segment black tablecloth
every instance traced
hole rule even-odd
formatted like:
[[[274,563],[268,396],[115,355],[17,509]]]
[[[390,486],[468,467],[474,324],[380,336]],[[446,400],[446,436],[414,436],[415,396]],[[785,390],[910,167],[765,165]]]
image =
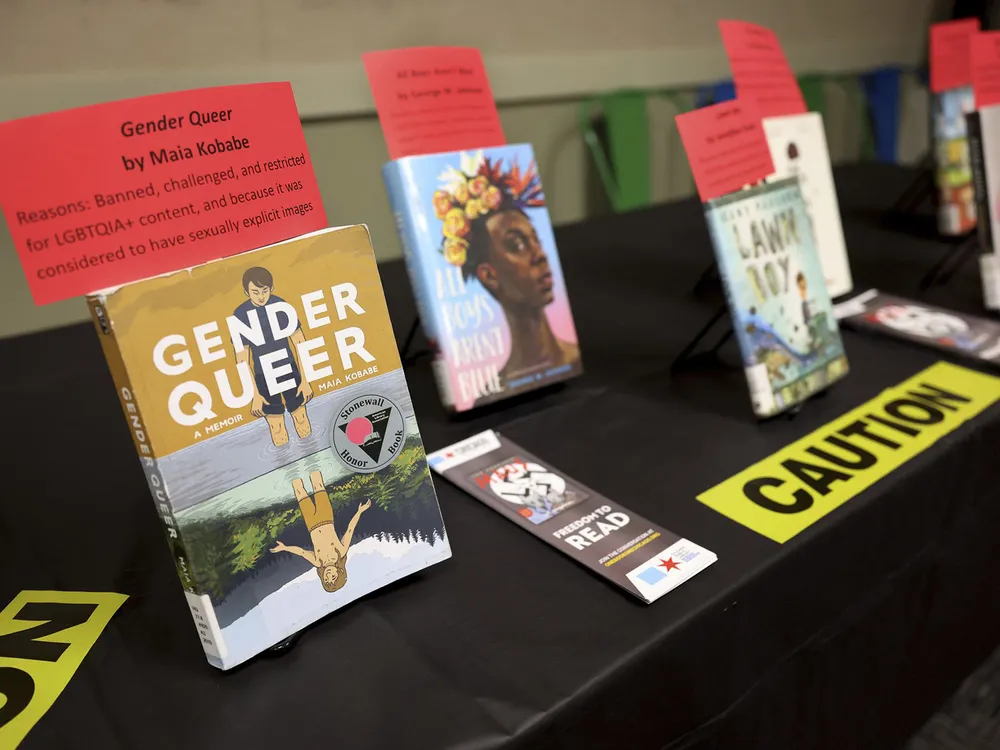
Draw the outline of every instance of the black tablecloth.
[[[88,324],[0,342],[4,487],[0,513],[0,605],[23,589],[118,591],[130,596],[57,702],[26,739],[24,747],[79,747],[582,748],[890,748],[898,745],[998,641],[1000,552],[995,543],[1000,513],[1000,409],[994,407],[785,545],[773,543],[696,502],[695,495],[936,361],[931,351],[847,332],[851,376],[793,418],[754,422],[742,371],[719,366],[671,377],[668,364],[713,309],[689,291],[712,257],[700,206],[690,201],[562,228],[557,233],[587,371],[574,383],[469,417],[449,419],[439,405],[426,357],[407,369],[422,434],[430,450],[492,426],[586,484],[719,554],[718,563],[653,605],[642,605],[440,480],[436,483],[454,554],[451,560],[374,594],[312,627],[289,653],[222,674],[205,662],[95,335]],[[913,175],[902,168],[867,165],[838,169],[838,187],[856,284],[914,296],[920,275],[946,250],[941,242],[887,227],[879,216]],[[970,313],[980,310],[979,280],[972,263],[949,284],[920,296]],[[401,263],[387,263],[382,275],[399,339],[415,314]]]

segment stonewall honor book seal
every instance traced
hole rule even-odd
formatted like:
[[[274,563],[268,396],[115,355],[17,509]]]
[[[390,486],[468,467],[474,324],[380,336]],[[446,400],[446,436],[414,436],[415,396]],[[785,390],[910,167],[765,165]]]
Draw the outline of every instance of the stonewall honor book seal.
[[[450,550],[396,346],[367,229],[354,226],[316,232],[264,248],[99,292],[87,300],[208,660],[216,667],[230,669],[370,591],[450,557]]]
[[[511,145],[470,152],[457,152],[400,158],[385,165],[383,173],[424,331],[435,350],[435,368],[442,401],[450,409],[461,412],[581,374],[582,362],[568,296],[533,152],[529,145]]]

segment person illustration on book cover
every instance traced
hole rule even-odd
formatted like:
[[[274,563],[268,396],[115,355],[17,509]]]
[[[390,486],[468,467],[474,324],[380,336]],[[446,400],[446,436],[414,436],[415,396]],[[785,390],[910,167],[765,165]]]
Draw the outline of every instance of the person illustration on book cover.
[[[808,329],[811,329],[812,317],[811,304],[808,298],[808,283],[803,271],[798,271],[796,278],[796,283],[802,303],[802,310],[803,322]]]
[[[540,179],[533,161],[523,173],[516,162],[504,173],[501,161],[480,157],[478,165],[447,172],[447,189],[435,191],[433,198],[435,214],[443,222],[441,251],[448,262],[461,268],[464,278],[475,277],[501,307],[508,323],[511,351],[499,375],[504,386],[511,379],[543,367],[553,368],[578,362],[581,356],[578,345],[558,338],[553,331],[544,309],[554,301],[554,283],[547,256],[526,209],[545,206]]]
[[[799,271],[796,277],[796,283],[802,303],[802,315],[804,324],[808,332],[808,340],[809,352],[813,355],[819,355],[831,345],[835,343],[833,335],[826,321],[827,317],[826,312],[816,312],[814,301],[809,298],[807,278],[803,272]]]
[[[274,547],[270,549],[271,553],[286,552],[300,556],[316,568],[324,590],[332,593],[343,587],[347,580],[347,558],[353,535],[361,516],[371,505],[370,499],[360,503],[343,536],[339,537],[334,526],[334,511],[320,471],[312,471],[310,477],[313,493],[308,493],[302,480],[297,478],[292,481],[293,490],[313,545],[312,551],[277,541]]]
[[[247,298],[232,314],[245,325],[250,326],[250,312],[256,310],[260,326],[254,326],[262,332],[264,339],[262,344],[245,341],[243,350],[236,354],[237,363],[246,362],[253,373],[252,385],[254,393],[250,411],[253,416],[266,418],[273,445],[279,447],[286,445],[289,439],[284,416],[286,410],[291,416],[296,433],[301,440],[311,435],[311,426],[305,405],[313,397],[313,389],[302,377],[296,353],[299,345],[304,343],[304,334],[300,326],[288,337],[276,340],[266,317],[268,305],[285,301],[273,294],[274,282],[272,274],[263,267],[252,267],[245,271],[242,281],[244,293]],[[291,372],[285,375],[281,380],[292,379],[297,387],[273,395],[269,392],[260,362],[262,356],[285,350],[285,357],[278,362],[291,368]]]

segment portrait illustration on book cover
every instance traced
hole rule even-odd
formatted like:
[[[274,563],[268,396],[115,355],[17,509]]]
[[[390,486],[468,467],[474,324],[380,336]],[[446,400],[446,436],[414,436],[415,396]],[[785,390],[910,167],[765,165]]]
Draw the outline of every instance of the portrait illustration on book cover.
[[[279,447],[287,444],[289,439],[284,414],[289,412],[299,440],[308,438],[312,431],[305,404],[313,397],[312,386],[301,376],[302,368],[296,353],[305,342],[301,324],[297,324],[287,337],[276,338],[274,332],[275,326],[262,326],[263,340],[259,342],[251,340],[236,355],[237,362],[248,364],[253,374],[252,384],[253,396],[250,408],[251,416],[266,419],[273,445]],[[242,278],[243,291],[247,299],[234,310],[233,316],[246,326],[250,326],[250,312],[261,309],[267,317],[283,315],[287,324],[290,318],[283,308],[288,303],[273,293],[275,283],[272,273],[265,268],[257,266],[246,269]],[[281,353],[290,371],[287,376],[294,382],[294,390],[284,390],[273,395],[270,394],[263,362],[272,358]]]
[[[502,393],[580,366],[580,354],[552,238],[540,178],[533,158],[519,160],[519,156],[490,153],[460,154],[458,169],[450,164],[438,177],[438,186],[432,197],[434,215],[441,223],[439,251],[470,294],[489,295],[473,306],[495,305],[494,323],[506,322],[506,334],[498,340],[493,387]]]

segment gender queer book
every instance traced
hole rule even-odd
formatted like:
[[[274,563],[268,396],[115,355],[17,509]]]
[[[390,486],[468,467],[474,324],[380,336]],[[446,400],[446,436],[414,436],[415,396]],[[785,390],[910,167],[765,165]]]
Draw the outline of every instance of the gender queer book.
[[[853,284],[822,116],[815,112],[764,118],[762,124],[778,179],[797,176],[810,221],[828,292],[831,297],[838,297],[852,291]]]
[[[980,254],[980,270],[985,308],[995,310],[1000,309],[1000,263],[996,251],[997,245],[996,228],[1000,219],[1000,105],[983,108],[967,115],[967,126],[971,164],[977,205],[977,231]]]
[[[90,295],[88,299],[98,333],[206,653],[212,665],[228,670],[363,595],[450,556],[450,550],[391,327],[367,228],[353,226],[324,230],[267,247]]]
[[[932,96],[932,127],[935,156],[935,181],[938,193],[938,228],[941,235],[953,236],[965,234],[976,227],[976,206],[967,130],[966,114],[975,110],[973,91],[971,86],[948,90]]]
[[[961,358],[969,359],[994,366],[1000,366],[1000,323],[993,320],[960,313],[920,302],[883,293],[874,288],[836,306],[836,315],[846,326],[912,342],[946,352]]]
[[[434,350],[434,367],[443,404],[452,410],[460,412],[582,374],[582,363],[572,314],[539,175],[531,145],[508,145],[470,153],[459,152],[407,157],[385,164],[383,174],[402,245],[423,329]]]
[[[427,459],[433,470],[522,528],[647,603],[655,601],[718,560],[714,553],[648,520],[576,481],[496,432],[489,430],[430,454]]]
[[[767,418],[795,406],[848,374],[848,366],[797,178],[792,177],[729,194],[705,203],[706,215],[748,381],[754,414]]]

